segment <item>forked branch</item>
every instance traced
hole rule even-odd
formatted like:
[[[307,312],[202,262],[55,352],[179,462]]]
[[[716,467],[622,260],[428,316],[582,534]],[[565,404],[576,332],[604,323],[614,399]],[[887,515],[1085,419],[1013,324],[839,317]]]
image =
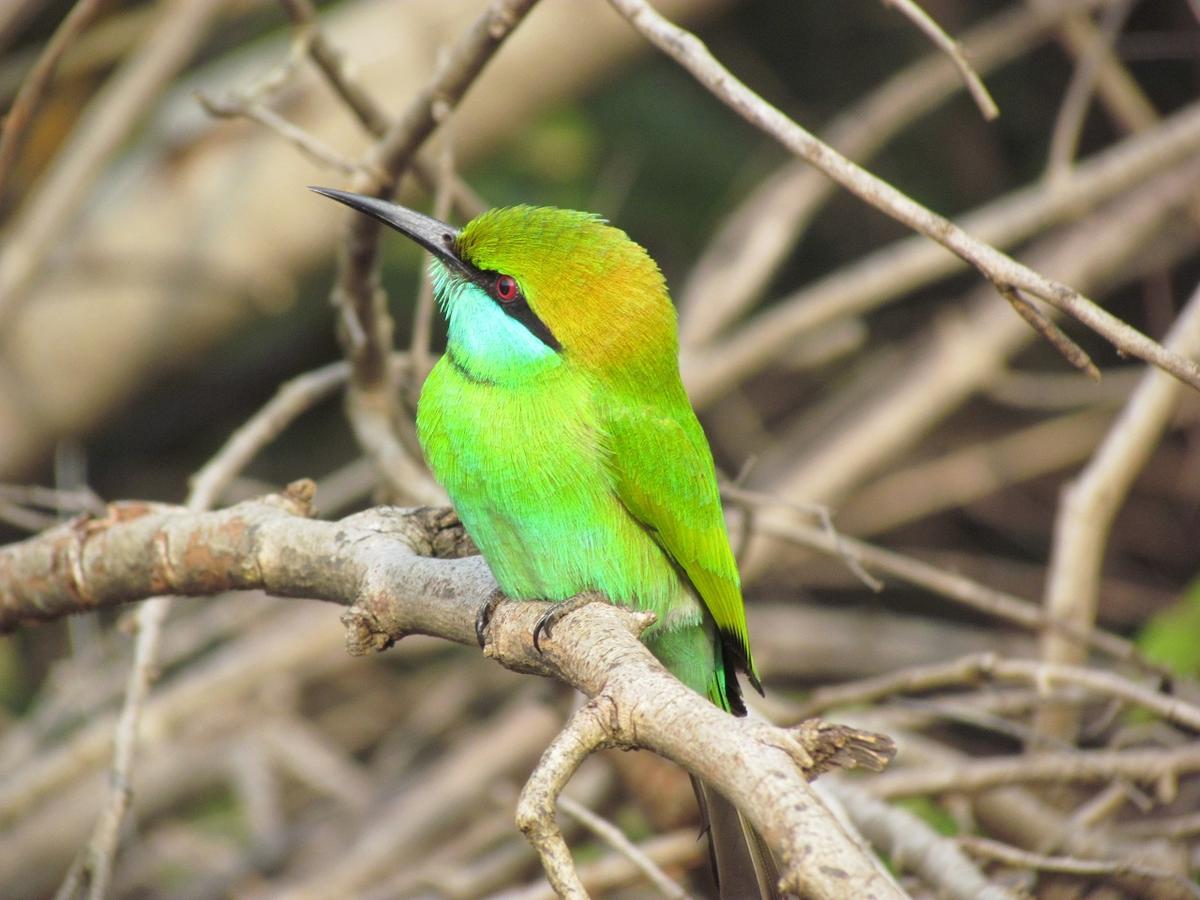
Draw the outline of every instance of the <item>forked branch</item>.
[[[82,518],[0,551],[0,629],[137,600],[158,594],[206,595],[229,589],[263,589],[280,596],[307,597],[346,605],[347,649],[358,654],[385,649],[408,634],[425,634],[474,645],[476,609],[497,590],[495,581],[448,510],[378,508],[333,523],[311,520],[313,483],[298,482],[283,493],[207,514],[148,504],[121,504],[99,519]],[[893,886],[823,805],[807,781],[830,768],[883,768],[894,750],[887,737],[812,720],[787,730],[755,719],[735,719],[690,691],[663,669],[636,636],[653,618],[599,602],[585,606],[566,617],[535,651],[529,639],[546,603],[500,603],[488,627],[486,653],[509,669],[559,678],[591,698],[550,746],[522,795],[517,820],[541,854],[554,885],[567,897],[583,894],[554,817],[555,798],[585,757],[600,747],[645,748],[676,762],[733,800],[762,834],[779,859],[785,889],[809,897],[898,896]]]

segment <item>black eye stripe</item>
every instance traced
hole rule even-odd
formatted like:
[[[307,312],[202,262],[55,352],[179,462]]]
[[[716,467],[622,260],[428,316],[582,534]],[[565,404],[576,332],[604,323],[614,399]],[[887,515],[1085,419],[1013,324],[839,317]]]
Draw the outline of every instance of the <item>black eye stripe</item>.
[[[546,325],[529,306],[524,293],[518,280],[516,296],[510,300],[503,300],[496,295],[497,279],[501,273],[485,271],[480,285],[505,313],[519,322],[532,334],[547,346],[556,351],[562,351],[561,344]]]
[[[562,346],[542,320],[531,310],[522,292],[512,303],[500,304],[501,309],[511,317],[522,323],[533,335],[555,351],[562,351]]]

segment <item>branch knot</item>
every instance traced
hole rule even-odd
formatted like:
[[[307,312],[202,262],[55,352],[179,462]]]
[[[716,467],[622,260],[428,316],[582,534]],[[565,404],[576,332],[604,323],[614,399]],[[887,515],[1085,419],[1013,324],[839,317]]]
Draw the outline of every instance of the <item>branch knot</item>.
[[[387,632],[371,612],[358,606],[352,606],[343,613],[340,619],[346,630],[346,650],[352,656],[364,656],[384,651],[392,647],[399,638]]]

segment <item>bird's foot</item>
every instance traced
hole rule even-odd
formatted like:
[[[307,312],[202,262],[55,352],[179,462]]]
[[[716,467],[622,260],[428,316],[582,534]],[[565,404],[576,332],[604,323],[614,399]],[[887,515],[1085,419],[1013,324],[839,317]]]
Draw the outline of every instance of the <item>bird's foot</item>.
[[[544,614],[539,618],[533,630],[533,645],[535,650],[541,654],[540,641],[542,637],[552,639],[552,627],[568,615],[594,602],[602,602],[603,598],[593,593],[585,593],[564,601],[556,603]]]
[[[480,647],[485,648],[487,631],[495,611],[500,603],[505,602],[507,598],[502,591],[495,589],[479,607],[475,621],[475,633]]]

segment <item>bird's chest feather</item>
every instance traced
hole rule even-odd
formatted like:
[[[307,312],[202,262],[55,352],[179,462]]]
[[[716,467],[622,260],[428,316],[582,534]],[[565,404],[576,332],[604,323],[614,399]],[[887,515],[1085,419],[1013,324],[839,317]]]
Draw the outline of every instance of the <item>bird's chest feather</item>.
[[[605,439],[592,396],[592,387],[580,378],[551,376],[531,385],[496,385],[473,378],[447,356],[436,366],[423,389],[418,412],[419,435],[429,466],[445,488],[504,591],[515,598],[563,599],[589,588],[654,609],[679,591],[678,579],[662,552],[616,497],[606,456]]]

